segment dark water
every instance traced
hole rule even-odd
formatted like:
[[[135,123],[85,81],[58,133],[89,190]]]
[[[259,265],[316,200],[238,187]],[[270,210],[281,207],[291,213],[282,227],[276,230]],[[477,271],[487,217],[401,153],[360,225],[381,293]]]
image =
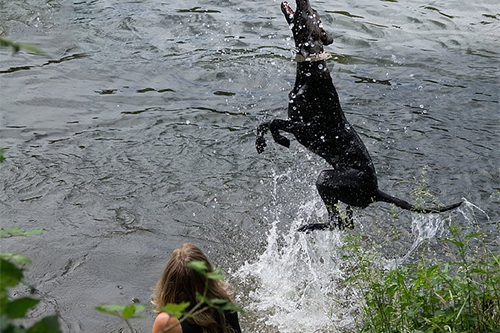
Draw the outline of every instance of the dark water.
[[[38,289],[43,304],[30,316],[59,312],[65,332],[123,332],[124,325],[93,310],[100,303],[130,303],[135,298],[147,304],[152,288],[172,250],[187,241],[197,243],[232,278],[237,290],[235,297],[248,312],[241,318],[245,332],[327,332],[348,330],[354,325],[356,304],[348,309],[333,307],[337,315],[322,316],[307,299],[320,297],[337,286],[328,284],[305,295],[296,292],[312,281],[327,280],[342,273],[334,253],[341,243],[338,231],[308,236],[295,234],[296,225],[325,218],[326,213],[314,188],[314,180],[325,163],[293,142],[290,151],[272,144],[259,156],[254,149],[254,127],[264,119],[286,115],[287,96],[295,76],[290,33],[276,1],[201,1],[35,0],[2,1],[0,11],[1,36],[44,49],[48,58],[0,48],[0,74],[1,146],[6,148],[6,161],[0,167],[0,227],[16,226],[26,229],[46,229],[40,237],[1,239],[1,252],[21,252],[33,258],[26,279]],[[447,204],[465,198],[469,204],[457,211],[435,217],[419,217],[378,203],[356,213],[357,228],[350,233],[393,244],[388,256],[402,259],[423,239],[431,239],[443,233],[445,224],[456,223],[473,230],[478,226],[491,233],[492,247],[498,240],[500,191],[499,94],[500,5],[495,0],[483,0],[478,4],[448,1],[312,1],[336,41],[327,49],[335,56],[328,62],[347,117],[357,129],[371,153],[384,191],[415,201],[412,192],[425,169],[425,189]],[[133,322],[138,332],[150,332],[153,315],[148,313],[146,318]],[[318,254],[332,253],[327,265],[313,262]]]

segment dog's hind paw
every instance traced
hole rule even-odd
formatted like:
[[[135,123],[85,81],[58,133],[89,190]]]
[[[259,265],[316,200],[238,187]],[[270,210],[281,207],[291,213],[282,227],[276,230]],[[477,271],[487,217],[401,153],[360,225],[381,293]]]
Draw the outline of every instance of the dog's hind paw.
[[[290,141],[287,137],[280,135],[274,137],[275,142],[276,142],[281,145],[287,148],[291,147],[290,146]]]
[[[256,139],[256,141],[255,146],[256,144],[256,149],[259,154],[263,152],[265,147],[267,146],[266,141],[264,137],[262,136],[258,136]]]
[[[304,232],[308,233],[312,231],[319,230],[329,230],[331,229],[331,225],[326,223],[312,223],[314,224],[310,224],[304,225],[299,228],[298,229],[299,232]]]

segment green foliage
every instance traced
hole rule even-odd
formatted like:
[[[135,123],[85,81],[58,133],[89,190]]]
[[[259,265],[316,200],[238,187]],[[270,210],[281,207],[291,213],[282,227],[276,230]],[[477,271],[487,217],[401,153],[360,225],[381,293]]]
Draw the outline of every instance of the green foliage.
[[[27,44],[17,43],[7,40],[3,38],[0,38],[0,47],[10,47],[16,52],[21,51],[19,50],[23,49],[30,53],[37,54],[35,55],[47,56],[47,54],[43,51],[37,48]]]
[[[1,273],[0,278],[0,333],[58,333],[62,332],[60,328],[57,315],[46,317],[37,322],[29,328],[25,328],[24,326],[15,324],[15,320],[25,318],[27,313],[39,303],[39,300],[29,297],[18,298],[13,300],[9,299],[8,288],[16,286],[22,282],[23,276],[23,270],[15,263],[8,260],[4,253],[0,259],[0,269]],[[11,259],[17,256],[12,254]]]
[[[183,302],[179,304],[172,303],[168,303],[162,310],[172,316],[176,318],[181,318],[182,316],[187,310],[190,304],[189,302]]]
[[[143,312],[146,308],[146,306],[141,304],[132,304],[130,305],[101,305],[96,307],[96,311],[97,310],[103,313],[120,317],[124,319],[137,318],[136,314]]]
[[[5,228],[0,228],[0,238],[16,237],[20,236],[24,236],[39,235],[43,233],[45,229],[39,229],[27,231],[19,228],[17,227],[10,227],[12,228],[3,229]]]
[[[2,148],[0,148],[0,163],[4,162],[5,158],[4,157],[4,151],[6,151]]]
[[[133,329],[128,319],[139,318],[137,314],[142,312],[146,309],[146,305],[139,304],[121,305],[111,304],[109,305],[100,305],[95,308],[96,310],[105,314],[116,316],[122,318],[125,322],[131,331],[133,333]]]
[[[491,253],[482,242],[482,234],[475,233],[462,236],[460,228],[451,228],[451,237],[442,241],[442,245],[447,249],[447,256],[439,258],[423,257],[416,262],[403,264],[390,269],[385,269],[376,264],[383,262],[377,254],[362,249],[356,239],[351,239],[345,249],[349,257],[354,260],[354,273],[348,281],[355,284],[363,291],[364,313],[362,332],[392,333],[421,332],[446,332],[451,333],[466,332],[470,333],[491,332],[500,332],[500,255]]]
[[[20,265],[26,265],[31,264],[31,259],[23,255],[14,253],[0,253],[0,258],[17,264]]]

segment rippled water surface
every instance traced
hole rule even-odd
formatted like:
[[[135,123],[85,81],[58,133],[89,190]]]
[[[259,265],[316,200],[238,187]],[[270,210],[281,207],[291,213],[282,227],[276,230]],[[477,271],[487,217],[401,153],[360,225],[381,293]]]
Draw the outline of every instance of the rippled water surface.
[[[245,332],[345,332],[356,326],[356,304],[345,303],[341,308],[335,298],[351,299],[353,291],[338,288],[337,280],[345,275],[336,252],[343,244],[338,231],[299,236],[294,229],[303,223],[325,220],[326,212],[313,185],[319,171],[328,166],[293,140],[289,151],[270,142],[265,152],[259,156],[254,149],[255,127],[261,120],[286,116],[287,95],[295,78],[291,34],[276,1],[214,1],[22,0],[0,2],[0,36],[37,47],[48,53],[47,57],[0,48],[0,139],[7,160],[0,166],[0,227],[16,226],[26,229],[46,229],[41,236],[1,239],[1,252],[22,252],[34,259],[26,273],[28,282],[37,289],[43,304],[30,316],[35,317],[59,311],[64,332],[123,332],[119,321],[96,312],[93,307],[102,303],[149,302],[150,293],[171,251],[186,241],[197,243],[230,277],[236,288],[235,298],[247,311],[241,319]],[[500,191],[499,94],[500,5],[495,0],[483,0],[476,4],[463,1],[323,1],[311,1],[336,41],[327,48],[334,56],[328,63],[346,115],[359,132],[374,160],[381,188],[394,195],[415,201],[415,191],[425,172],[424,188],[446,204],[463,198],[469,203],[455,212],[424,218],[380,203],[356,212],[356,228],[348,233],[359,234],[377,243],[391,243],[386,256],[403,259],[423,240],[442,236],[448,223],[490,231],[493,247],[498,238]],[[150,332],[154,314],[147,313],[146,318],[133,322],[138,332]]]

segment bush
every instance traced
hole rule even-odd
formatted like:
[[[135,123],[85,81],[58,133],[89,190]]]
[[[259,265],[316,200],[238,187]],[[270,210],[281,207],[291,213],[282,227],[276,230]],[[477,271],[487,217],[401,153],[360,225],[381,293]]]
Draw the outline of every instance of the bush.
[[[451,333],[466,332],[471,333],[500,332],[500,255],[491,253],[483,242],[483,235],[479,233],[470,234],[463,236],[460,228],[452,227],[450,238],[442,240],[446,253],[444,257],[430,258],[424,255],[414,263],[406,263],[387,269],[381,267],[382,260],[376,253],[361,249],[358,239],[350,239],[345,249],[348,257],[353,260],[355,273],[349,278],[349,282],[357,285],[362,291],[362,299],[364,312],[361,332],[391,333],[418,332],[447,332]]]

